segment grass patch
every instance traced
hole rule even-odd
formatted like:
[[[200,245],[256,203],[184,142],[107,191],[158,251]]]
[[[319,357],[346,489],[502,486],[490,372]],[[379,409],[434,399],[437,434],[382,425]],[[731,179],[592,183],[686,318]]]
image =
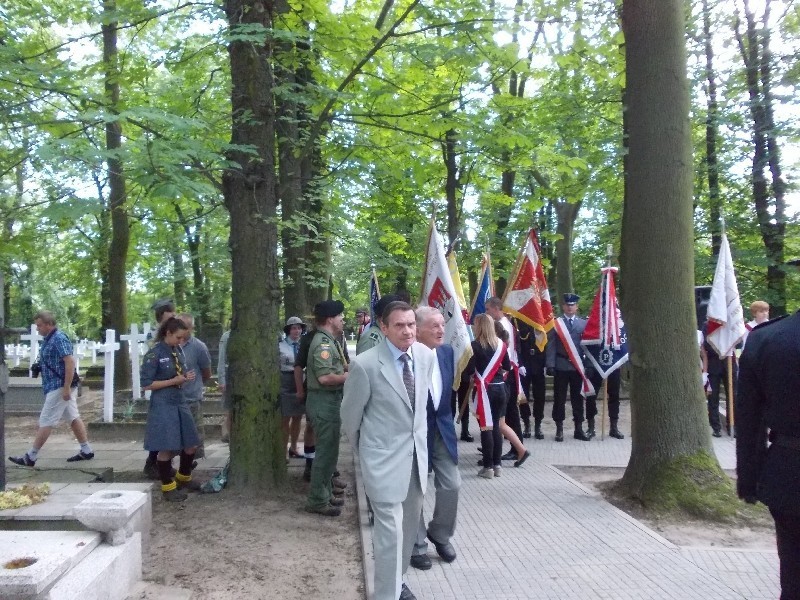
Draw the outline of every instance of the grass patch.
[[[680,457],[657,466],[648,473],[638,492],[632,493],[625,479],[603,486],[606,493],[636,501],[647,511],[655,515],[681,515],[704,520],[724,522],[759,520],[769,513],[762,505],[748,505],[737,498],[733,482],[720,468],[715,458],[703,451],[693,455]]]

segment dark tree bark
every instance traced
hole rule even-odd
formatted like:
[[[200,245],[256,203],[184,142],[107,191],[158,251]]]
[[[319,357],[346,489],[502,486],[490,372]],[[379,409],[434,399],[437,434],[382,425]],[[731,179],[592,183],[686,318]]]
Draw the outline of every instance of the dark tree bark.
[[[226,170],[223,177],[224,200],[231,217],[230,245],[232,260],[232,296],[233,316],[228,351],[232,392],[233,430],[231,434],[231,485],[253,491],[286,484],[285,452],[280,426],[276,340],[279,334],[278,311],[281,300],[277,259],[278,232],[276,223],[278,198],[276,193],[274,81],[271,64],[273,48],[269,33],[273,26],[273,4],[259,0],[226,0],[225,7],[231,38],[229,47],[232,87],[232,143],[238,147],[230,151],[228,157],[236,166]],[[263,40],[252,41],[254,27],[263,32]],[[237,39],[240,28],[247,28],[246,39]],[[246,145],[256,149],[253,154],[239,150]]]
[[[580,210],[581,202],[569,202],[565,200],[557,200],[552,203],[556,214],[556,232],[559,237],[553,244],[555,252],[555,278],[556,300],[559,305],[564,293],[574,292],[572,261],[572,248],[574,240],[574,229],[576,220]]]
[[[685,41],[684,3],[680,0],[624,0],[622,20],[626,43],[627,119],[629,149],[626,198],[623,212],[621,264],[623,314],[628,329],[631,372],[632,454],[621,484],[627,492],[640,499],[650,498],[653,490],[664,484],[665,468],[688,461],[699,471],[721,473],[712,450],[700,380],[693,299],[693,243],[692,178],[690,108]],[[691,483],[691,474],[679,469],[678,474],[668,482],[679,490]]]
[[[197,335],[202,336],[204,326],[209,322],[210,294],[201,259],[201,249],[203,234],[202,209],[198,207],[195,212],[195,218],[190,220],[177,203],[174,207],[189,251],[192,274],[192,309],[194,313]],[[179,253],[176,265],[176,276],[178,273],[177,268],[179,263],[183,267],[183,262]],[[177,295],[177,277],[176,279],[176,297]],[[185,292],[185,280],[184,282],[184,294]]]
[[[446,133],[442,146],[443,158],[446,170],[445,189],[447,224],[448,245],[452,245],[459,236],[460,228],[461,207],[458,197],[458,193],[460,189],[459,180],[458,153],[458,132],[454,129],[449,129]]]
[[[784,270],[785,234],[786,221],[785,186],[781,172],[779,146],[776,136],[771,85],[771,59],[769,25],[770,0],[766,1],[760,28],[753,13],[750,9],[749,2],[744,0],[746,31],[742,34],[738,17],[736,23],[736,35],[744,63],[749,96],[750,112],[753,125],[753,140],[754,150],[751,174],[754,205],[767,260],[767,276],[768,300],[771,305],[771,315],[778,316],[786,313],[786,274]],[[766,172],[768,167],[771,173],[772,185],[768,182]]]
[[[707,0],[702,1],[704,45],[706,60],[705,71],[708,89],[706,128],[706,165],[709,194],[709,228],[712,240],[712,253],[714,257],[718,257],[721,245],[722,223],[722,204],[719,185],[719,170],[717,152],[718,127],[719,112],[718,108],[716,75],[713,64],[714,55],[712,42],[711,17]]]
[[[306,242],[305,235],[308,228],[295,221],[303,209],[302,178],[302,161],[298,153],[301,146],[298,103],[295,99],[301,93],[294,70],[281,66],[293,64],[294,46],[282,48],[277,57],[275,71],[276,79],[284,93],[279,92],[276,97],[276,130],[278,142],[278,193],[281,209],[282,228],[281,233],[283,264],[284,311],[286,316],[306,314],[309,307],[306,295]]]
[[[109,196],[108,201],[111,224],[111,236],[108,254],[109,323],[118,335],[128,331],[127,300],[127,257],[129,248],[130,226],[126,205],[127,201],[126,184],[120,150],[122,146],[122,128],[119,119],[105,123]],[[103,0],[103,22],[102,26],[105,93],[107,107],[111,113],[117,113],[120,99],[119,72],[117,41],[118,24],[116,20],[117,9],[115,0]],[[128,387],[131,375],[126,344],[121,344],[115,356],[115,385],[118,389]]]

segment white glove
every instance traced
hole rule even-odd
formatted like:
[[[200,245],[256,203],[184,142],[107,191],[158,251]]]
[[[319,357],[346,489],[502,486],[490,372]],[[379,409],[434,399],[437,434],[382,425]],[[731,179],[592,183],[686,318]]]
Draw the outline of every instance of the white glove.
[[[520,366],[519,368],[519,372],[520,376],[525,377],[527,372],[525,367],[524,366]]]
[[[704,389],[708,387],[709,386],[709,382],[708,373],[706,372],[702,372],[702,381],[703,387]]]

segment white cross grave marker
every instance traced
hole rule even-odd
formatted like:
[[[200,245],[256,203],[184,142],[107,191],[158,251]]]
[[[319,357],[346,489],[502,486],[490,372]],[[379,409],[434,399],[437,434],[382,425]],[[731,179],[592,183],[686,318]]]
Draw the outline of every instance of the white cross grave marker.
[[[38,358],[39,342],[45,338],[38,334],[35,323],[30,326],[30,334],[24,334],[20,335],[21,340],[30,340],[30,362],[31,364]],[[29,366],[29,377],[33,377],[32,371],[31,371]]]
[[[90,341],[87,346],[88,350],[91,351],[92,357],[92,365],[96,365],[97,361],[97,354],[98,350],[102,349],[103,344],[95,341]]]
[[[141,396],[140,371],[140,354],[141,348],[140,343],[147,339],[147,333],[139,333],[138,326],[136,323],[131,324],[130,334],[120,336],[120,340],[128,342],[129,355],[131,363],[132,385],[132,396],[134,401],[139,399]]]
[[[104,353],[104,387],[103,416],[104,422],[113,422],[114,384],[114,352],[120,348],[120,344],[115,341],[115,331],[107,328],[106,332],[105,343],[100,347]]]

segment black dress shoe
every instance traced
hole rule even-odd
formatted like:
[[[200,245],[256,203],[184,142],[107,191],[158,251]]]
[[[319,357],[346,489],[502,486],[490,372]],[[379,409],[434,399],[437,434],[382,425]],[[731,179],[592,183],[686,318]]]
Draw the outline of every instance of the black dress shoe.
[[[612,428],[609,432],[609,436],[614,438],[617,439],[624,439],[625,436],[617,429],[616,428]]]
[[[717,438],[721,437],[721,433],[720,430],[714,430],[712,434],[714,436],[712,437],[717,437]]]
[[[453,546],[449,542],[443,544],[438,542],[430,536],[430,534],[426,532],[427,538],[434,546],[439,555],[445,562],[450,563],[454,561],[457,556]]]
[[[398,600],[416,600],[416,596],[412,593],[405,583],[403,583],[402,586],[400,595]]]
[[[510,450],[505,454],[501,456],[501,460],[517,460],[517,455],[513,448]]]
[[[574,434],[574,438],[581,441],[590,441],[591,437],[587,436],[585,432],[584,433],[582,429],[576,427]]]
[[[522,457],[517,460],[515,460],[514,465],[514,467],[520,467],[530,456],[530,451],[526,450]]]
[[[416,569],[421,570],[427,570],[432,568],[432,562],[430,558],[425,553],[420,555],[412,555],[410,559],[410,566]]]
[[[470,442],[474,442],[475,438],[468,432],[462,432],[460,438],[461,441]]]

